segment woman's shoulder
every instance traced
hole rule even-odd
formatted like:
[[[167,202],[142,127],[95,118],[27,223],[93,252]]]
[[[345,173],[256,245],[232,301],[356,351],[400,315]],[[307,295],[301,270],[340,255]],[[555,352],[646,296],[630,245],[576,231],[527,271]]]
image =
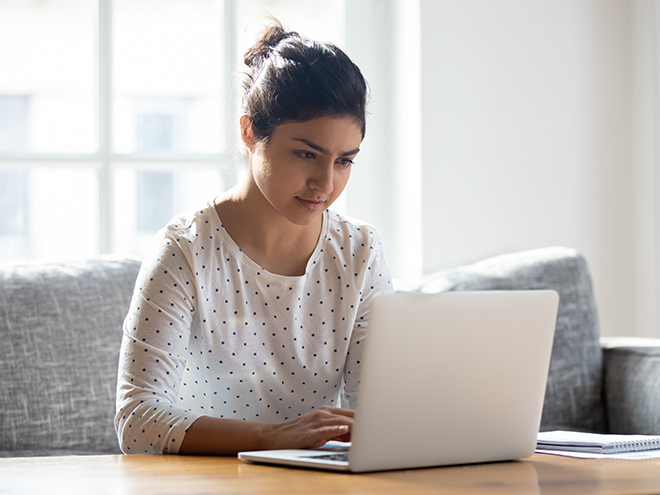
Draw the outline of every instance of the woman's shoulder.
[[[192,238],[199,237],[200,233],[205,230],[220,229],[216,224],[216,216],[212,203],[209,202],[199,207],[186,210],[176,215],[163,227],[162,232],[174,235],[179,235],[188,238]]]
[[[350,273],[363,274],[371,273],[371,278],[384,276],[383,280],[390,280],[380,233],[372,224],[332,211],[328,211],[328,224],[327,235],[324,246],[324,254],[330,261],[330,265],[336,267],[342,267]]]
[[[345,237],[347,240],[352,239],[364,241],[371,243],[377,242],[379,245],[381,241],[381,236],[377,229],[373,225],[369,223],[332,210],[328,210],[328,234],[331,235]]]
[[[171,249],[175,246],[184,251],[192,249],[196,246],[204,243],[208,243],[210,237],[212,239],[215,232],[220,230],[221,226],[211,203],[206,203],[199,207],[186,210],[176,215],[163,227],[157,232],[153,239],[151,250],[158,252],[164,250]]]

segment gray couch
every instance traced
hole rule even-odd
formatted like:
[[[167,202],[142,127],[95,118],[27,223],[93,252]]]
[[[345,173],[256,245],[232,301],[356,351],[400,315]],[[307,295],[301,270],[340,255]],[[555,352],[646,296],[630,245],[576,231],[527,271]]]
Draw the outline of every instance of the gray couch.
[[[660,339],[609,338],[600,340],[597,310],[587,265],[583,257],[574,250],[565,248],[547,248],[496,257],[468,266],[440,271],[428,277],[413,290],[424,292],[476,290],[554,289],[560,294],[560,301],[541,425],[541,430],[564,429],[617,433],[660,434]]]
[[[105,258],[70,262],[41,264],[19,264],[0,266],[0,395],[0,457],[16,456],[121,453],[113,425],[117,368],[122,323],[128,308],[140,263],[134,260]]]
[[[113,422],[117,365],[122,322],[128,307],[139,265],[136,260],[104,258],[82,261],[44,264],[16,264],[0,266],[0,398],[0,456],[14,456],[119,453]],[[609,339],[604,346],[599,341],[598,320],[589,274],[584,259],[571,249],[553,248],[498,257],[469,266],[441,271],[428,277],[412,290],[427,292],[458,290],[531,289],[551,288],[560,293],[560,306],[541,429],[559,428],[630,433],[660,433],[660,345],[655,341],[620,342]]]

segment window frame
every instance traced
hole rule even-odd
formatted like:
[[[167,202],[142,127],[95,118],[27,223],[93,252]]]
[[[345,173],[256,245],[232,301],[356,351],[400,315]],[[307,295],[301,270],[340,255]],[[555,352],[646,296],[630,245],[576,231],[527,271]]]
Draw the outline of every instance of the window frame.
[[[130,153],[117,153],[113,151],[113,102],[112,87],[113,71],[112,62],[113,30],[113,0],[96,0],[94,21],[97,29],[96,61],[96,83],[97,127],[98,151],[94,153],[47,153],[25,152],[0,152],[0,169],[13,168],[17,165],[26,170],[39,166],[78,166],[97,171],[97,208],[98,214],[97,255],[113,254],[115,244],[113,228],[114,193],[113,172],[115,168],[128,166],[138,169],[143,165],[148,168],[160,164],[171,165],[175,168],[198,167],[220,169],[222,173],[233,171],[230,146],[233,141],[233,128],[225,125],[225,141],[228,145],[222,153],[201,153],[177,152],[155,153],[138,152]],[[232,76],[237,67],[236,52],[236,0],[215,0],[223,3],[223,17],[222,58],[219,62],[224,67],[222,95],[227,110],[233,107]]]

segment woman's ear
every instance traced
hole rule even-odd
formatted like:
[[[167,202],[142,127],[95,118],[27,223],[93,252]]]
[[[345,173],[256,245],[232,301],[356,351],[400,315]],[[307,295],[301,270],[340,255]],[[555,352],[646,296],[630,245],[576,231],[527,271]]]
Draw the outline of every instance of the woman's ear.
[[[257,141],[252,125],[251,121],[248,116],[244,114],[240,118],[240,126],[241,138],[243,142],[250,152],[254,152],[255,146]]]

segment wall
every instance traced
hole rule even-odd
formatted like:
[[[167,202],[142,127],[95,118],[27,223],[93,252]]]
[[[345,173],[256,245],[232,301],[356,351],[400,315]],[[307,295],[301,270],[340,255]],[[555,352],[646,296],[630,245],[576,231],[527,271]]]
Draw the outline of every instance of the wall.
[[[395,275],[408,276],[472,262],[494,255],[554,245],[574,247],[586,256],[593,278],[603,335],[655,335],[658,268],[657,149],[657,65],[655,44],[656,0],[551,0],[532,2],[521,0],[414,0],[390,0],[377,6],[392,25],[390,45],[364,48],[361,57],[387,49],[392,54],[388,64],[366,74],[376,95],[381,86],[388,91],[390,104],[377,106],[372,116],[389,122],[385,132],[370,145],[377,147],[379,179],[358,178],[349,192],[349,213],[373,220],[384,234]],[[411,225],[397,212],[406,207],[420,223]],[[408,51],[402,58],[399,49],[407,43]],[[393,191],[398,203],[389,200],[388,191]],[[382,83],[377,73],[391,76]],[[412,163],[404,163],[407,149]],[[422,151],[415,157],[415,145]]]
[[[658,55],[658,32],[657,28],[660,24],[660,3],[656,0],[636,1],[633,16],[633,143],[634,186],[635,190],[634,207],[635,249],[633,256],[635,260],[635,320],[634,329],[636,334],[650,336],[660,336],[660,306],[658,302],[660,295],[660,218],[660,176],[658,172],[660,161],[658,157],[660,130],[658,123],[660,112],[658,96],[660,59]]]
[[[372,223],[378,228],[383,237],[389,262],[394,275],[399,278],[414,279],[423,273],[422,218],[422,123],[420,5],[418,1],[392,0],[352,0],[346,2],[346,49],[365,75],[370,87],[369,111],[366,136],[356,161],[346,193],[348,213]]]

